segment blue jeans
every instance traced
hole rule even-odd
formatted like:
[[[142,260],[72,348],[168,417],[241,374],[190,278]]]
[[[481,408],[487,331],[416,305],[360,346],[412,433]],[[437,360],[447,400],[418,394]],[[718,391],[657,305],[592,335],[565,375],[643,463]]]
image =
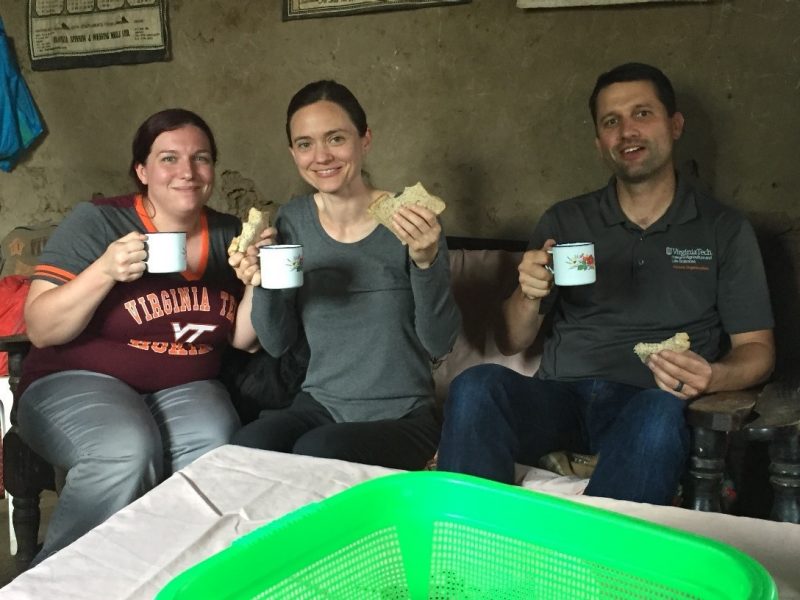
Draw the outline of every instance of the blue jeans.
[[[596,379],[589,379],[570,382],[547,380],[522,375],[505,367],[489,364],[470,368],[456,378],[450,387],[438,457],[438,470],[466,473],[506,483],[514,483],[514,462],[535,465],[540,457],[553,451],[564,450],[598,455],[598,462],[585,493],[589,495],[660,504],[672,504],[689,452],[689,433],[685,418],[685,401],[659,389],[648,389]]]

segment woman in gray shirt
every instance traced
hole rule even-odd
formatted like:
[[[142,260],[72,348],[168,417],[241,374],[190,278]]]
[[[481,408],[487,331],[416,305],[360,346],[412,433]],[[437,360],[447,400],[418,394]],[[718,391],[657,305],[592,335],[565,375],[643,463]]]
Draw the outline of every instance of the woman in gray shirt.
[[[391,230],[381,225],[368,213],[368,205],[387,192],[373,188],[362,173],[362,164],[373,139],[362,107],[346,87],[333,81],[317,81],[306,86],[293,97],[288,107],[286,128],[291,154],[301,175],[317,192],[295,198],[280,208],[274,228],[266,228],[258,245],[302,243],[304,251],[304,286],[290,290],[261,289],[256,246],[231,258],[231,263],[252,291],[252,321],[255,336],[271,356],[281,356],[302,335],[306,336],[310,351],[309,366],[300,392],[288,408],[266,410],[234,436],[233,443],[258,448],[340,459],[403,469],[420,469],[434,455],[441,427],[435,411],[432,361],[449,353],[460,329],[460,316],[450,289],[448,256],[442,227],[434,213],[415,204],[396,211]]]

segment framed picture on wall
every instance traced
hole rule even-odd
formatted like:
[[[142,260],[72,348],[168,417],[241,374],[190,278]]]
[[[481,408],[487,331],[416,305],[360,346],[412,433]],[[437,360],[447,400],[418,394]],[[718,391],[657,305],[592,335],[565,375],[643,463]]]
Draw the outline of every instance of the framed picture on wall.
[[[552,8],[582,6],[601,6],[652,3],[666,3],[707,2],[711,0],[517,0],[517,8]]]
[[[283,0],[283,21],[307,18],[341,16],[380,11],[422,8],[427,7],[453,5],[470,3],[472,0]]]
[[[95,0],[28,0],[28,43],[32,70],[66,69],[151,62],[168,60],[170,55],[167,13],[167,0],[108,0],[95,2]]]

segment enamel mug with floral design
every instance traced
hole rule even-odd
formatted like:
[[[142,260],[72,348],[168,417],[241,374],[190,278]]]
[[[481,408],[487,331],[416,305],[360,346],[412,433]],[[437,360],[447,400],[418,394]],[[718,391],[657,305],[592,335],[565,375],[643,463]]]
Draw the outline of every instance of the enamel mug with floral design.
[[[596,281],[595,255],[594,244],[590,242],[557,244],[548,252],[552,254],[552,266],[550,270],[554,273],[555,285],[560,286],[572,286],[590,284]]]

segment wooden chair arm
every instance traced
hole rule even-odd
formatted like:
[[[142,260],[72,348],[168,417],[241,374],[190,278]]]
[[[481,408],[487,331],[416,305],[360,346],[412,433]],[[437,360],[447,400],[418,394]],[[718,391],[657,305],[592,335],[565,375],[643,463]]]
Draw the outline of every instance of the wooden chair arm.
[[[16,334],[4,336],[0,336],[0,352],[17,353],[21,352],[25,355],[30,347],[31,343],[26,334]]]
[[[15,335],[0,336],[0,352],[8,352],[8,364],[9,384],[14,400],[12,407],[10,418],[12,424],[16,423],[16,402],[17,388],[22,370],[22,363],[30,348],[31,344],[26,334],[13,334]]]
[[[800,386],[779,381],[767,384],[759,395],[754,411],[755,417],[745,428],[749,439],[758,440],[772,440],[779,436],[795,436],[800,435]]]
[[[690,426],[703,428],[721,432],[731,432],[741,430],[748,421],[756,405],[760,391],[759,387],[746,390],[729,392],[720,392],[702,396],[692,401],[688,408],[688,422]]]

